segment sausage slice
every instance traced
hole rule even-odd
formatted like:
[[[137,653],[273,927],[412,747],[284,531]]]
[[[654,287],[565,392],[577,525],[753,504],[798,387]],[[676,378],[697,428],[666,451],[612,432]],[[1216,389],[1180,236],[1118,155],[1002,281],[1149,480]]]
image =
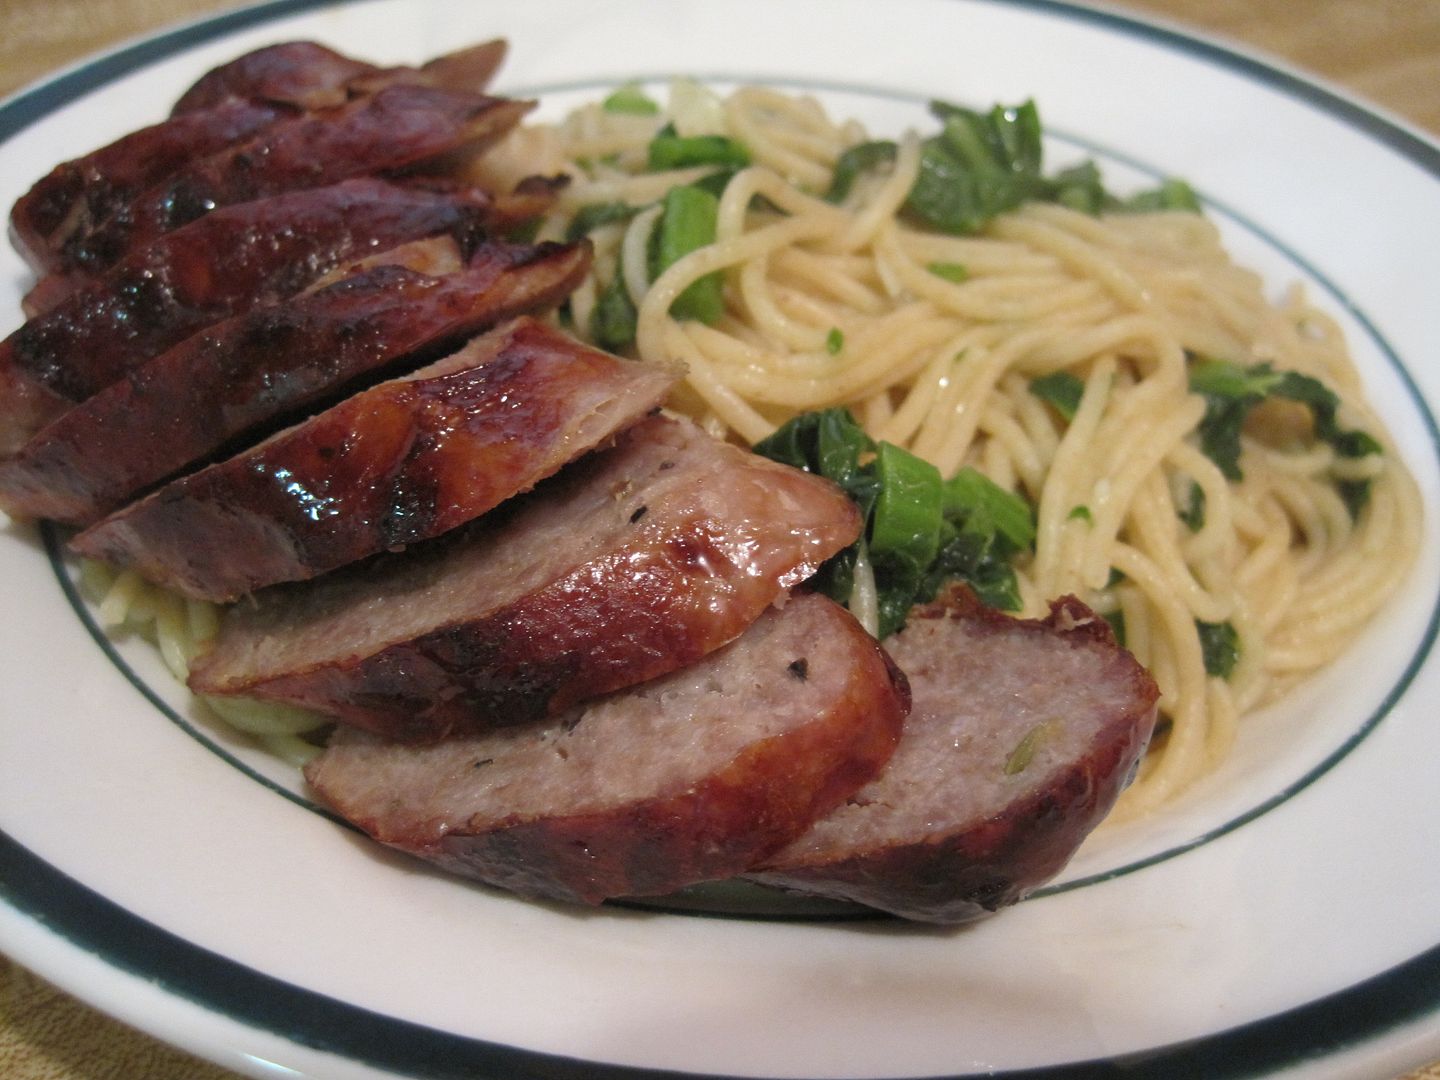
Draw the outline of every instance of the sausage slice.
[[[550,308],[573,288],[590,264],[587,246],[481,244],[462,267],[457,245],[444,238],[409,245],[390,254],[395,261],[360,267],[332,282],[288,301],[255,309],[199,332],[96,393],[43,428],[13,457],[0,460],[0,507],[9,513],[88,525],[154,485],[221,450],[223,446],[369,374],[453,350],[473,335],[522,313]]]
[[[617,358],[582,344],[527,317],[485,335],[440,362],[361,392],[231,458],[172,482],[80,533],[71,543],[76,552],[139,572],[143,577],[191,597],[225,602],[277,582],[304,580],[343,565],[443,533],[486,512],[655,409],[677,376],[674,370]]]
[[[354,177],[394,175],[438,159],[457,160],[461,153],[475,153],[510,129],[534,103],[399,82],[332,109],[309,112],[275,122],[248,139],[187,163],[115,211],[86,235],[74,234],[61,250],[58,269],[81,278],[99,274],[131,252],[217,208],[256,200],[288,191],[320,187]]]
[[[895,746],[907,703],[904,683],[877,645],[844,610],[821,596],[809,594],[764,615],[739,639],[691,667],[535,723],[423,746],[387,742],[367,733],[339,728],[328,749],[306,767],[306,776],[322,800],[374,838],[454,872],[527,896],[593,904],[614,896],[663,894],[700,881],[733,876],[794,837],[878,770]]]
[[[61,269],[64,249],[75,238],[84,237],[144,191],[183,169],[188,163],[245,140],[293,113],[281,106],[241,100],[226,100],[206,108],[141,128],[87,155],[59,164],[30,188],[12,207],[10,218],[11,242],[33,270],[44,273]]]
[[[576,463],[497,521],[483,521],[453,537],[328,578],[262,594],[227,611],[213,650],[196,660],[189,683],[196,692],[254,696],[302,705],[390,736],[421,740],[484,725],[524,721],[592,696],[659,676],[696,660],[738,636],[760,613],[857,536],[861,522],[853,503],[831,483],[713,439],[689,422],[655,416],[623,435],[615,447]]]
[[[1055,602],[1046,620],[1017,620],[983,607],[965,592],[919,610],[885,647],[910,680],[914,704],[901,742],[885,771],[802,837],[757,867],[752,879],[813,895],[856,901],[909,918],[944,923],[968,921],[1015,902],[1057,873],[1109,809],[1129,778],[1152,730],[1158,691],[1148,673],[1114,641],[1109,625],[1072,597]]]
[[[296,294],[332,270],[365,255],[427,237],[453,235],[468,244],[494,220],[495,200],[477,189],[431,190],[363,178],[222,208],[161,237],[49,311],[26,322],[0,343],[0,454],[15,453],[43,424],[208,325]]]

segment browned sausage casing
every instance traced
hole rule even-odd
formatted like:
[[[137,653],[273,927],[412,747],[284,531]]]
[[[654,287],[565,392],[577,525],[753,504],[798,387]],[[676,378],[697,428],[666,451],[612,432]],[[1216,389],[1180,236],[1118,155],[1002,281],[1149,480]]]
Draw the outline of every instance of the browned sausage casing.
[[[463,875],[528,896],[594,904],[609,897],[664,894],[697,882],[732,876],[781,846],[874,774],[891,754],[907,705],[904,683],[877,645],[842,608],[813,594],[766,614],[735,642],[695,665],[538,723],[422,746],[385,742],[368,734],[342,729],[305,773],[322,800],[376,839]]]
[[[278,582],[305,580],[338,567],[444,533],[523,491],[655,408],[678,376],[675,371],[602,353],[527,317],[475,339],[458,352],[407,376],[380,383],[226,460],[172,482],[80,533],[70,544],[83,555],[135,570],[146,579],[194,598],[226,602]]]
[[[535,103],[403,83],[385,87],[336,108],[305,113],[270,124],[251,138],[191,161],[121,207],[87,234],[74,234],[61,250],[58,269],[70,275],[94,276],[157,237],[223,207],[295,190],[327,186],[352,177],[392,175],[439,158],[453,159],[459,152],[476,153],[508,131]]]
[[[306,706],[387,735],[416,739],[534,718],[583,698],[643,681],[693,662],[739,635],[761,612],[857,537],[862,522],[852,502],[833,484],[710,438],[692,423],[656,417],[636,426],[614,448],[576,463],[498,523],[482,522],[462,535],[345,574],[263,594],[226,612],[214,650],[195,661],[190,685],[199,692],[249,695]]]
[[[483,230],[493,211],[493,199],[477,189],[425,190],[365,178],[224,208],[164,235],[46,314],[30,319],[0,344],[0,454],[12,454],[46,423],[190,335],[217,321],[295,294],[346,261],[426,236],[455,235],[469,241]]]
[[[1013,903],[1057,873],[1118,798],[1147,742],[1154,722],[1158,692],[1149,674],[1115,642],[1108,625],[1073,597],[1056,602],[1047,620],[1017,620],[980,606],[971,595],[960,594],[922,610],[885,647],[910,680],[914,703],[902,742],[883,773],[805,835],[759,867],[754,879],[815,895],[851,900],[913,919],[945,923],[967,921]]]
[[[95,394],[42,429],[14,457],[0,460],[0,505],[6,512],[87,525],[150,487],[211,455],[232,440],[369,374],[412,360],[419,352],[429,359],[507,318],[552,307],[576,285],[590,263],[588,246],[481,244],[462,267],[458,247],[446,238],[410,245],[391,254],[397,262],[363,267],[328,285],[288,301],[252,310],[194,335]]]

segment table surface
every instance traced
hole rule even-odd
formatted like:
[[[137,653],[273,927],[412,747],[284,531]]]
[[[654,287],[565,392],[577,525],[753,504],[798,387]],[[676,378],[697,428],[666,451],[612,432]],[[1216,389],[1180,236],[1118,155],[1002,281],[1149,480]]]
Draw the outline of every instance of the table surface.
[[[1109,7],[1159,18],[1266,54],[1339,87],[1434,136],[1440,136],[1440,3],[1430,0],[1126,0]],[[174,1050],[99,1014],[0,957],[0,1075],[10,1080],[227,1080],[234,1075]],[[239,6],[229,0],[0,0],[0,97],[63,66],[127,38],[183,20]],[[1439,1063],[1411,1074],[1404,1080],[1440,1080]]]

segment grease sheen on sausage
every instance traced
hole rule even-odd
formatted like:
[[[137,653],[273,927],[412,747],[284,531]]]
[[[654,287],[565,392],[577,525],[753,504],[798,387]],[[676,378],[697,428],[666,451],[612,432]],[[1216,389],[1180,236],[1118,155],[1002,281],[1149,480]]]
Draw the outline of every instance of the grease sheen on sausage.
[[[278,582],[306,580],[337,567],[444,533],[520,493],[655,408],[678,376],[675,371],[602,353],[532,319],[523,318],[473,340],[456,353],[409,375],[367,389],[231,458],[171,482],[82,532],[70,542],[74,551],[122,567],[193,598],[226,602]]]
[[[478,726],[525,721],[590,696],[653,678],[699,659],[734,638],[767,607],[855,539],[862,523],[853,503],[831,483],[716,440],[688,422],[655,416],[620,437],[615,447],[575,463],[497,520],[483,520],[456,536],[328,578],[262,594],[227,611],[213,651],[196,659],[189,684],[198,692],[253,696],[305,706],[393,737],[432,738]]]
[[[469,244],[493,220],[494,200],[479,189],[429,190],[364,178],[222,208],[161,237],[43,315],[30,319],[0,344],[0,454],[13,454],[44,424],[207,325],[296,294],[345,262],[424,237],[453,235]]]
[[[43,428],[14,456],[0,461],[0,507],[10,513],[87,525],[142,492],[278,418],[369,375],[458,347],[464,339],[520,314],[550,308],[572,289],[589,266],[589,246],[480,244],[464,265],[455,242],[445,238],[405,246],[375,265],[359,266],[339,279],[287,301],[255,309],[201,331],[99,391]]]

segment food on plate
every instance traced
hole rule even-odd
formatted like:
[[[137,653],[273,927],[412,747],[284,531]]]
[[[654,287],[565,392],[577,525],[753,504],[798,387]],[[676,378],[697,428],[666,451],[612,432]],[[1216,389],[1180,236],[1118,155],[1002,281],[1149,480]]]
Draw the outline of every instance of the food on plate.
[[[283,103],[309,109],[334,106],[354,94],[398,81],[473,91],[484,90],[503,61],[508,47],[503,40],[487,41],[433,58],[419,67],[397,66],[383,68],[339,53],[319,43],[301,40],[278,43],[252,50],[206,73],[180,96],[172,110],[172,116],[213,107],[234,98]]]
[[[985,607],[966,589],[916,610],[904,629],[885,642],[891,658],[907,675],[913,704],[895,753],[877,777],[748,875],[754,880],[813,895],[850,900],[916,920],[959,923],[1007,906],[1056,875],[1113,804],[1149,740],[1159,689],[1129,653],[1117,647],[1109,625],[1071,597],[1055,602],[1045,620],[1020,620]]]
[[[458,351],[428,366],[361,391],[229,458],[177,479],[89,527],[70,541],[77,553],[139,572],[144,578],[193,598],[227,603],[279,582],[297,581],[444,533],[519,494],[655,409],[675,379],[673,368],[619,359],[585,346],[532,319],[522,319],[474,339]]]
[[[352,730],[342,731],[305,771],[324,801],[375,838],[452,871],[529,896],[593,903],[610,897],[667,894],[685,885],[739,874],[801,832],[882,766],[894,749],[907,706],[904,682],[877,643],[839,605],[812,593],[765,613],[735,642],[691,665],[653,681],[578,706],[540,722],[415,747]]]
[[[74,232],[60,251],[52,271],[69,275],[72,289],[160,236],[222,207],[307,188],[321,187],[357,176],[396,176],[421,172],[438,161],[448,164],[480,151],[514,125],[535,103],[399,82],[332,108],[308,112],[274,122],[248,139],[187,163],[132,199],[85,233]]]
[[[335,277],[285,303],[262,306],[194,334],[73,407],[37,433],[14,455],[0,460],[0,509],[19,515],[87,525],[169,477],[306,406],[399,364],[453,350],[473,335],[520,314],[553,308],[574,286],[588,265],[588,248],[582,244],[532,246],[483,241],[466,255],[452,237],[439,237],[388,250],[337,271]]]
[[[165,123],[77,161],[42,181],[12,217],[19,244],[51,272],[26,299],[38,314],[0,345],[0,481],[17,511],[99,520],[70,541],[107,623],[152,631],[168,666],[225,719],[295,754],[326,804],[379,841],[519,894],[591,903],[735,876],[933,922],[963,922],[1015,902],[1057,873],[1106,813],[1153,811],[1222,762],[1240,717],[1341,652],[1402,579],[1418,545],[1416,489],[1364,397],[1338,329],[1297,294],[1271,303],[1257,276],[1232,262],[1193,190],[1174,179],[1122,199],[1083,160],[1050,170],[1034,104],[977,111],[936,101],[929,132],[879,140],[806,98],[748,86],[722,96],[683,78],[661,91],[629,84],[555,122],[520,121],[526,103],[477,104],[505,46],[493,42],[415,67],[384,68],[302,42],[259,49],[199,79],[166,123],[193,122],[206,149],[187,158]],[[366,123],[397,102],[413,104],[440,141]],[[83,272],[134,242],[136,249],[88,284]],[[473,337],[511,304],[533,315]],[[146,144],[164,151],[149,172],[132,158]],[[309,173],[296,146],[326,149]]]
[[[1024,543],[990,559],[992,543],[1010,544],[986,517],[937,515],[929,495],[924,568],[900,558],[881,568],[852,552],[830,595],[849,599],[850,567],[859,566],[857,600],[874,610],[887,593],[971,560],[1014,577],[1014,611],[1039,618],[1054,598],[1073,593],[1109,620],[1162,688],[1158,737],[1116,814],[1135,816],[1164,805],[1224,762],[1240,721],[1342,653],[1404,580],[1417,552],[1421,516],[1416,487],[1366,397],[1338,326],[1295,289],[1272,301],[1260,276],[1234,261],[1192,190],[1174,179],[1122,199],[1106,189],[1096,166],[1073,156],[1052,168],[1033,102],[978,111],[935,101],[928,124],[891,140],[830,116],[816,99],[748,85],[722,95],[687,79],[663,87],[627,86],[550,124],[522,124],[475,165],[479,182],[536,169],[568,177],[538,236],[589,236],[597,247],[593,272],[569,301],[576,333],[633,356],[684,360],[689,374],[670,402],[716,434],[754,445],[800,417],[845,409],[896,465],[907,451],[935,471],[914,486],[932,493],[969,470],[1018,500],[1028,518]]]
[[[350,57],[313,41],[287,41],[251,50],[207,72],[179,96],[170,114],[174,116],[211,108],[233,99],[275,102],[307,108],[332,106],[346,99],[349,84],[364,77],[374,76],[382,70],[369,62]]]
[[[496,201],[486,193],[470,187],[434,190],[363,178],[220,209],[157,239],[45,314],[28,320],[0,343],[0,455],[13,454],[44,425],[145,362],[215,322],[296,294],[347,260],[424,237],[451,235],[469,241],[497,216]]]
[[[237,99],[224,101],[209,109],[174,117],[136,131],[80,159],[62,163],[38,181],[13,206],[10,216],[10,237],[15,248],[37,274],[60,269],[63,253],[73,237],[84,237],[139,195],[194,159],[236,144],[289,114],[282,106]]]
[[[696,661],[727,642],[858,535],[860,516],[837,487],[713,439],[689,423],[655,416],[625,433],[614,447],[577,463],[495,522],[487,519],[461,535],[291,589],[268,591],[225,612],[213,647],[194,662],[190,686],[202,694],[237,694],[302,706],[384,734],[414,739],[521,721],[565,708],[584,697],[625,687]]]

